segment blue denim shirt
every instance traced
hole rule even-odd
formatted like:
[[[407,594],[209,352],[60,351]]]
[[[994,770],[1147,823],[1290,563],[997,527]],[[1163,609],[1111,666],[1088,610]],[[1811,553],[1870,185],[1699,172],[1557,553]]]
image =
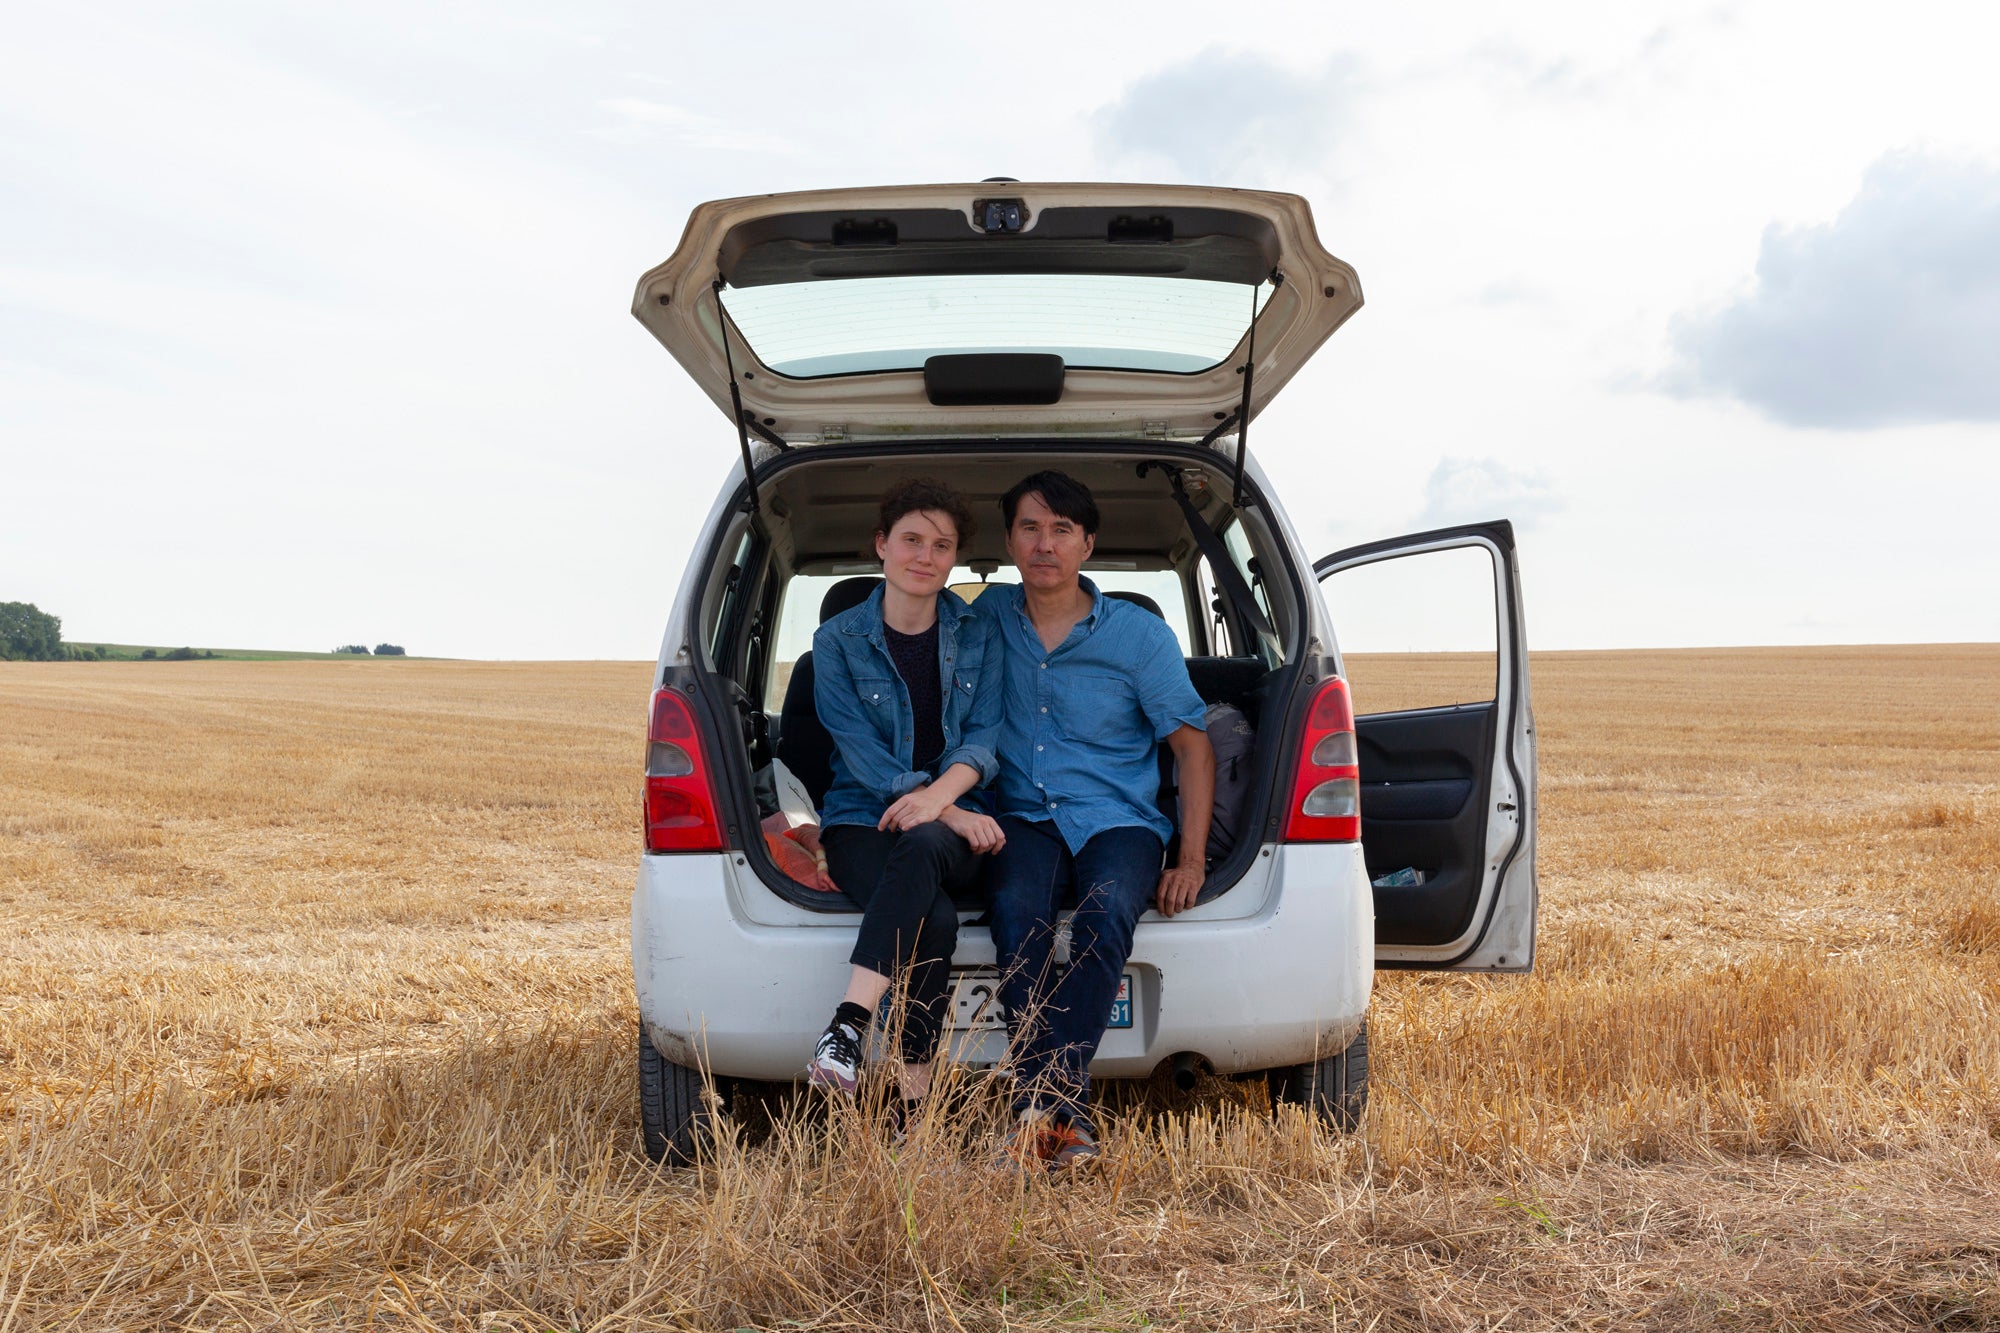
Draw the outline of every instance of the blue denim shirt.
[[[909,692],[885,646],[882,608],[884,587],[878,585],[866,601],[822,624],[813,638],[816,710],[834,743],[833,780],[821,809],[821,825],[876,825],[889,804],[961,762],[977,770],[983,787],[997,772],[996,746],[1002,695],[996,625],[948,590],[938,594],[938,647],[945,749],[933,773],[913,770],[914,724]],[[976,810],[982,808],[968,794],[958,804]]]
[[[1155,805],[1160,783],[1156,746],[1183,724],[1205,730],[1205,705],[1191,684],[1179,643],[1163,620],[1133,603],[1103,597],[1090,579],[1079,580],[1092,597],[1092,608],[1054,651],[1045,650],[1025,607],[1025,593],[1018,585],[995,589],[981,597],[982,611],[990,601],[1005,645],[1005,717],[1000,729],[998,794],[1000,813],[1034,821],[1051,820],[1073,853],[1097,833],[1114,827],[1145,826],[1167,840],[1174,827]]]

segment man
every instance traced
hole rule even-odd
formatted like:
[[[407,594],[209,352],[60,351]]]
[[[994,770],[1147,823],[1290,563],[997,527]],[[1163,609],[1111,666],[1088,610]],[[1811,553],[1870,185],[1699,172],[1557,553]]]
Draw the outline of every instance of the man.
[[[1079,570],[1094,550],[1100,513],[1087,487],[1062,473],[1044,470],[1022,480],[1001,499],[1007,548],[1021,575],[1018,588],[996,588],[980,605],[1000,621],[1006,677],[997,787],[1003,845],[989,871],[991,918],[1016,1079],[1016,1125],[1008,1144],[1012,1160],[1067,1170],[1097,1157],[1096,1132],[1087,1114],[1088,1067],[1105,1030],[1139,917],[1151,905],[1169,917],[1192,905],[1202,885],[1214,781],[1214,756],[1204,730],[1204,705],[1189,680],[1179,644],[1162,619],[1131,603],[1105,597]],[[1179,863],[1162,871],[1163,848],[1174,828],[1158,809],[1157,745],[1164,740],[1179,763],[1182,821]],[[1059,972],[1054,961],[1057,912],[1073,903],[1068,968]]]

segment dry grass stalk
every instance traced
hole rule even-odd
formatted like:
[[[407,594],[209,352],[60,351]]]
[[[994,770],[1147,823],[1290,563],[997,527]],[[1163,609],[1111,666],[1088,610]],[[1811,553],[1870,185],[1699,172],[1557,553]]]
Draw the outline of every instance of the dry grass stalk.
[[[0,683],[0,1329],[213,1328],[811,1328],[1296,1327],[1992,1327],[2000,1324],[2000,649],[1976,647],[1549,655],[1535,662],[1543,767],[1543,960],[1531,978],[1469,980],[1384,973],[1376,994],[1374,1100],[1359,1136],[1332,1139],[1291,1113],[1273,1121],[1253,1084],[1117,1098],[1102,1176],[1055,1186],[986,1170],[997,1110],[976,1088],[894,1150],[867,1116],[786,1108],[725,1132],[699,1171],[656,1171],[637,1155],[626,930],[644,667],[397,663],[6,665]],[[1355,662],[1357,696],[1385,706],[1429,668],[1391,659]]]

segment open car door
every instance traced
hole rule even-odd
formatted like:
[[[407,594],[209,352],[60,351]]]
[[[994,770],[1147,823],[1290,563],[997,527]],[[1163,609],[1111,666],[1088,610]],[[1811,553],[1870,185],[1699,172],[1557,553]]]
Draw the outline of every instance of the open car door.
[[[1526,644],[1513,530],[1502,520],[1397,537],[1339,551],[1314,563],[1337,630],[1356,717],[1364,855],[1374,890],[1378,967],[1513,972],[1532,967],[1537,910],[1534,852],[1536,759]]]

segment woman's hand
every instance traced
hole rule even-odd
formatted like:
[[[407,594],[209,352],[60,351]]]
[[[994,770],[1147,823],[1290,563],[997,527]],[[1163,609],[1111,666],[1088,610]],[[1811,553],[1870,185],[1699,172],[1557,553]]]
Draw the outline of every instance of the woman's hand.
[[[878,830],[905,832],[938,819],[945,809],[951,808],[951,796],[947,793],[939,792],[934,784],[927,784],[904,795],[888,806],[878,824]]]
[[[788,835],[803,849],[812,855],[816,864],[815,874],[807,883],[813,888],[823,892],[836,893],[841,891],[830,875],[826,855],[820,839],[820,830],[818,825],[808,824],[792,829]]]
[[[964,840],[975,854],[996,852],[1004,846],[1005,838],[996,820],[987,815],[967,810],[954,805],[947,808],[940,816],[940,821]]]

